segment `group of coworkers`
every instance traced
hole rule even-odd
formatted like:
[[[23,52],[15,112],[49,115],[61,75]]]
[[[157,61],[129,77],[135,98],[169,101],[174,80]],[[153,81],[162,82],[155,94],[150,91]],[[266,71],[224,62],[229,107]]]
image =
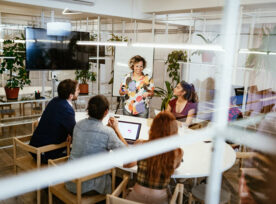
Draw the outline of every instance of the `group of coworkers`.
[[[76,123],[74,110],[72,105],[72,101],[76,100],[79,94],[78,82],[70,79],[67,79],[60,82],[57,89],[58,95],[49,102],[44,111],[30,141],[30,145],[37,147],[52,144],[58,144],[68,140],[68,136],[72,141],[72,148],[70,154],[69,161],[90,155],[109,151],[113,149],[126,147],[128,144],[125,140],[120,132],[117,121],[114,117],[110,117],[106,126],[102,121],[108,114],[109,110],[109,102],[105,96],[101,95],[97,95],[89,99],[87,106],[88,117]],[[180,148],[175,150],[155,156],[139,161],[123,165],[126,167],[138,166],[137,177],[136,183],[127,195],[127,199],[144,203],[168,203],[169,194],[167,190],[170,178],[176,168],[180,165],[183,156],[183,152]],[[178,133],[177,117],[185,118],[187,124],[191,123],[192,117],[196,114],[197,108],[197,97],[193,86],[183,81],[174,88],[175,99],[171,100],[166,110],[159,113],[153,120],[149,133],[149,140],[145,141],[137,140],[136,143],[142,143],[151,141],[157,139],[171,136]],[[129,60],[129,66],[132,71],[124,78],[119,91],[120,95],[124,95],[125,100],[123,112],[124,115],[147,118],[149,113],[149,99],[153,96],[154,86],[152,78],[143,74],[143,70],[146,66],[146,60],[140,56],[135,56]],[[111,178],[108,174],[100,177],[84,182],[82,186],[82,194],[96,193],[103,194],[111,193]],[[60,149],[45,153],[41,157],[42,163],[47,163],[49,159],[54,159],[66,156],[65,149]],[[71,182],[66,182],[66,188],[73,193],[76,193],[76,185]]]

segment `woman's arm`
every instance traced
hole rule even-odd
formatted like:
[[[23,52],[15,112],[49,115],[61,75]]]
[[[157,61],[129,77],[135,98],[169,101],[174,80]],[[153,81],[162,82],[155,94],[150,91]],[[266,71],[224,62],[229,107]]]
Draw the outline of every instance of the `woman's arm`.
[[[168,103],[166,110],[166,111],[171,112],[171,107]]]
[[[130,168],[137,165],[137,161],[133,162],[132,162],[128,164],[124,164],[123,167],[126,168]],[[147,141],[139,139],[135,141],[134,144],[134,145],[141,144],[142,144]]]
[[[195,109],[192,109],[188,111],[188,113],[185,124],[188,126],[193,123],[192,122],[192,121],[195,114]]]
[[[184,153],[182,149],[180,148],[179,148],[175,150],[175,164],[174,162],[175,169],[179,167],[182,161],[182,160]]]
[[[122,83],[120,86],[119,93],[120,95],[124,95],[128,94],[128,90],[127,89],[126,90],[124,86],[124,89]],[[122,91],[122,87],[123,89],[125,91]]]

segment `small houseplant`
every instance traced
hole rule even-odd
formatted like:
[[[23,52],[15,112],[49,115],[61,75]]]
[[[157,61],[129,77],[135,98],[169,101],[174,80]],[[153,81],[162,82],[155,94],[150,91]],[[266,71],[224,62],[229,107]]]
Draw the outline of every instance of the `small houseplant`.
[[[171,80],[172,81],[165,81],[166,89],[160,88],[161,87],[156,87],[154,91],[155,95],[161,97],[162,101],[161,108],[161,110],[165,110],[166,109],[169,102],[173,96],[173,90],[176,85],[180,82],[180,66],[179,61],[187,62],[188,60],[187,52],[179,50],[180,51],[174,51],[170,53],[169,54],[165,64],[168,64],[167,71]]]
[[[198,50],[194,52],[193,51],[192,55],[197,54],[197,55],[201,55],[202,57],[202,61],[203,63],[207,62],[208,63],[212,62],[214,56],[214,52],[210,51],[204,51]],[[197,36],[201,38],[206,44],[212,44],[220,35],[218,34],[212,39],[205,38],[202,34],[197,34]]]
[[[76,70],[75,72],[76,76],[76,80],[80,80],[81,83],[79,84],[80,94],[88,94],[89,90],[88,91],[88,86],[87,82],[90,81],[96,81],[96,73],[88,70],[89,69],[84,69],[82,70]]]
[[[30,85],[31,82],[28,76],[27,72],[25,68],[25,60],[26,56],[25,49],[25,43],[19,42],[15,42],[15,40],[20,40],[24,41],[25,40],[25,36],[21,33],[21,37],[17,37],[12,40],[4,40],[3,45],[3,56],[8,57],[12,57],[10,58],[4,58],[3,62],[1,63],[0,74],[4,74],[5,72],[7,73],[9,78],[5,86],[5,90],[7,99],[16,99],[18,98],[19,88],[22,89],[26,84]]]

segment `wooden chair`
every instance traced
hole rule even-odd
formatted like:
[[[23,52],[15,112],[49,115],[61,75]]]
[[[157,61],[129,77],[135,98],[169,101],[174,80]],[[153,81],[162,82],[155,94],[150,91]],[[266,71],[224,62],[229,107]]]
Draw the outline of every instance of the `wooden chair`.
[[[126,189],[129,178],[129,176],[124,175],[123,178],[123,180],[118,187],[114,190],[112,194],[108,194],[106,200],[106,204],[141,204],[141,203],[125,199],[126,197]],[[179,183],[177,184],[171,199],[169,203],[171,204],[175,204],[177,201],[177,197],[178,199],[178,204],[182,204],[183,200],[183,197],[184,185]],[[122,194],[122,198],[118,197]]]
[[[40,114],[42,113],[42,103],[33,102],[35,103],[31,103],[31,115]]]
[[[243,165],[244,158],[245,159],[249,159],[255,157],[253,156],[257,156],[260,155],[256,152],[236,152],[236,159],[239,159],[240,160],[239,167],[240,169]]]
[[[7,114],[8,117],[16,116],[16,114],[15,109],[12,109],[11,104],[7,104],[9,105],[1,105],[0,108],[0,119],[1,121],[3,117],[4,118]],[[16,134],[15,130],[17,130],[14,127],[10,126],[9,129],[10,134],[12,131],[13,128],[14,130],[14,134]],[[0,135],[2,135],[3,129],[2,131],[2,126],[0,129]],[[3,107],[8,107],[8,109],[7,109]]]
[[[18,167],[26,171],[38,168],[45,167],[46,165],[41,164],[41,154],[47,152],[58,149],[62,148],[67,147],[67,155],[71,154],[70,153],[70,143],[68,142],[64,142],[60,144],[53,144],[40,147],[37,148],[25,143],[26,139],[30,138],[30,136],[26,136],[26,138],[24,137],[18,138],[14,137],[13,140],[13,149],[14,169],[15,173],[17,173],[17,171]],[[19,148],[27,153],[23,156],[18,156],[17,151],[18,147]],[[40,204],[41,200],[40,199],[40,190],[37,190],[37,203]],[[34,159],[29,153],[32,153],[36,155],[36,162]],[[37,123],[38,122],[34,122],[32,126],[33,131],[34,130]]]
[[[188,203],[191,204],[195,201],[199,201],[200,203],[204,204],[205,195],[206,191],[206,185],[208,184],[202,183],[192,188],[192,193],[189,193],[189,199]],[[226,204],[230,204],[231,198],[231,193],[223,189],[222,189],[220,193],[220,199],[219,203],[223,204],[228,203]]]
[[[65,203],[68,204],[77,204],[90,203],[90,204],[105,200],[106,199],[106,195],[98,194],[89,196],[87,195],[83,195],[82,197],[82,183],[91,179],[92,179],[108,174],[112,173],[112,191],[114,191],[115,187],[115,183],[116,173],[115,169],[110,169],[112,170],[108,170],[94,174],[80,178],[76,179],[72,181],[76,184],[77,190],[77,194],[72,193],[65,188],[65,183],[63,183],[52,186],[49,187],[49,204],[53,204],[53,195],[54,195]],[[58,164],[62,163],[67,162],[67,161],[69,157],[64,157],[57,159],[48,161],[49,166],[55,166]]]

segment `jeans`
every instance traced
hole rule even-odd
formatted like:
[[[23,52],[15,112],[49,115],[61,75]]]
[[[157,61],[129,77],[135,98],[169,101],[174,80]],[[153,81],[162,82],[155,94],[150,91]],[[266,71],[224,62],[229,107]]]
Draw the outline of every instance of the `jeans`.
[[[147,108],[145,108],[145,111],[141,113],[135,115],[131,113],[129,113],[124,107],[123,110],[123,115],[131,116],[144,118],[148,118],[149,113],[149,109]]]

